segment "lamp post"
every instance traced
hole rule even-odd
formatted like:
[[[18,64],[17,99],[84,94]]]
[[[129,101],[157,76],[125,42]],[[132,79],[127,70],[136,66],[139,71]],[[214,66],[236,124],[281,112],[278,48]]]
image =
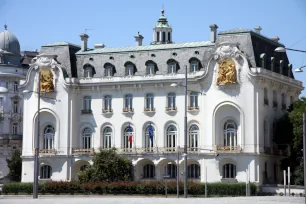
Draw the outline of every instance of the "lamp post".
[[[303,159],[304,165],[303,163],[304,171],[304,186],[305,204],[306,204],[306,113],[303,113]],[[306,50],[301,50],[293,49],[282,47],[277,47],[275,50],[275,52],[286,52],[286,50],[288,50],[293,51],[306,53]],[[300,67],[296,69],[295,68],[295,72],[303,72],[302,68],[306,67],[306,65]]]

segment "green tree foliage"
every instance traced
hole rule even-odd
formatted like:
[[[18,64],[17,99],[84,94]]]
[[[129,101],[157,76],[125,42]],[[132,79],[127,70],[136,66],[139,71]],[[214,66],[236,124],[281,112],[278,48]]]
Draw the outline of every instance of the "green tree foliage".
[[[104,181],[109,182],[124,181],[128,181],[132,179],[133,171],[133,166],[130,160],[123,156],[117,154],[116,149],[112,149],[106,150],[100,149],[99,152],[94,154],[93,159],[93,164],[89,166],[85,171],[79,173],[78,176],[80,183],[89,182]]]
[[[303,156],[303,113],[306,113],[306,98],[302,96],[302,98],[296,101],[289,107],[288,112],[284,114],[281,118],[278,119],[274,136],[273,140],[275,144],[276,144],[280,147],[278,148],[282,148],[288,144],[292,152],[288,158],[283,159],[281,163],[282,169],[286,169],[289,165],[293,173],[292,178],[293,183],[297,185],[303,184],[303,170],[302,166],[303,166],[302,160]]]
[[[9,169],[9,171],[8,178],[12,181],[16,182],[20,182],[21,180],[22,169],[22,165],[21,152],[19,150],[15,150],[13,153],[11,158],[10,159],[6,159],[7,165]]]

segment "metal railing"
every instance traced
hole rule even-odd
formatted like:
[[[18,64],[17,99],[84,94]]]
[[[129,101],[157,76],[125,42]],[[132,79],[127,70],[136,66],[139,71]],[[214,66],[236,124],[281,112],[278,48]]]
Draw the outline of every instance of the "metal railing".
[[[83,154],[88,155],[92,155],[94,153],[94,149],[92,148],[87,149],[85,148],[72,148],[72,154],[75,155],[85,155]]]
[[[216,145],[214,149],[215,152],[219,152],[220,154],[220,152],[233,153],[238,153],[242,151],[242,150],[239,145],[235,146],[220,146]]]

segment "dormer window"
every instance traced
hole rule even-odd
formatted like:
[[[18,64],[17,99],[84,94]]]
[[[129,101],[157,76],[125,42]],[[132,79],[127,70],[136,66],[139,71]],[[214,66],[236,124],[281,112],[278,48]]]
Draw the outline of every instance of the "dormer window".
[[[172,59],[171,59],[167,61],[168,67],[168,73],[171,74],[177,73],[177,72],[179,68],[178,62]]]
[[[176,71],[176,67],[175,63],[171,63],[170,65],[169,63],[169,73],[175,73]]]
[[[116,72],[115,68],[112,64],[108,63],[107,62],[104,66],[104,76],[106,77],[110,77],[114,76],[114,75]]]
[[[91,78],[95,75],[93,74],[96,74],[94,67],[89,64],[85,64],[87,65],[84,65],[84,77],[87,78]]]
[[[190,71],[191,73],[199,71],[202,67],[201,63],[200,62],[197,58],[192,58],[189,60],[190,66]]]
[[[136,71],[137,73],[136,67],[133,63],[129,62],[128,62],[126,63],[125,64],[125,68],[126,74],[124,75],[128,76],[132,76],[135,75]]]
[[[156,63],[150,60],[145,63],[146,67],[146,74],[149,75],[155,75],[158,70]]]

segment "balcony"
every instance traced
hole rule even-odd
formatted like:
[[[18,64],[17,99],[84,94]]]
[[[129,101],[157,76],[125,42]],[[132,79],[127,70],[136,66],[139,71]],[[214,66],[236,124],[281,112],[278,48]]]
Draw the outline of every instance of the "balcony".
[[[273,108],[277,108],[278,104],[276,101],[273,101]]]
[[[268,99],[264,99],[264,105],[268,105],[267,106],[269,105],[269,100]]]
[[[39,154],[48,155],[55,155],[56,154],[56,150],[54,149],[39,149]],[[35,153],[35,149],[34,148],[33,153]]]
[[[144,112],[155,112],[155,108],[151,107],[152,108],[144,108]]]
[[[92,110],[81,110],[81,113],[84,114],[92,114]]]
[[[199,106],[188,106],[187,109],[188,112],[199,112]]]
[[[177,107],[167,107],[165,108],[166,112],[173,112],[177,111]]]
[[[134,109],[132,108],[124,107],[123,109],[123,113],[134,113]]]
[[[83,148],[72,148],[72,154],[75,155],[93,155],[94,151],[94,149],[92,148],[85,149]]]
[[[104,115],[109,114],[113,114],[113,109],[102,109],[102,114],[106,114]]]
[[[215,150],[213,151],[220,153],[240,153],[242,150],[239,145],[237,146],[215,146]]]

